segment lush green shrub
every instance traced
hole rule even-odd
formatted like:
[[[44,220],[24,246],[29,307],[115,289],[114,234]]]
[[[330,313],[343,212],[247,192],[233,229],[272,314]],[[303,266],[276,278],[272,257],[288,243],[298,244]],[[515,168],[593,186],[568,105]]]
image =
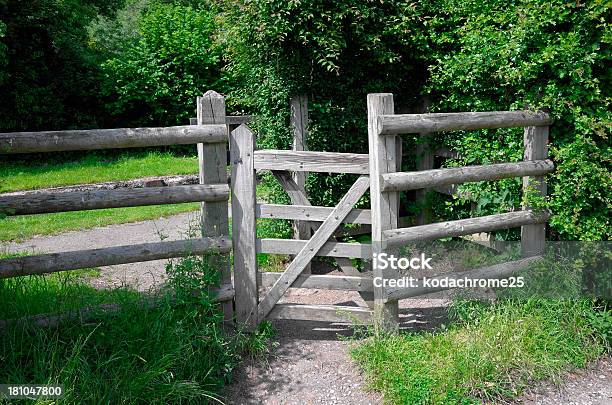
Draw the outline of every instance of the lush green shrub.
[[[442,0],[429,21],[432,58],[428,88],[435,96],[435,109],[445,111],[507,110],[528,107],[549,109],[555,121],[551,128],[550,153],[556,164],[556,171],[549,179],[550,207],[553,213],[550,223],[556,238],[589,240],[606,239],[612,235],[610,220],[612,178],[610,174],[611,152],[609,139],[611,118],[610,107],[610,70],[606,63],[610,56],[610,11],[605,1],[596,0],[583,2],[524,0],[510,3],[499,0],[478,1]],[[462,152],[461,162],[469,164],[521,159],[522,131],[517,129],[466,134],[460,133],[448,136],[447,141]],[[488,205],[488,210],[503,209],[503,205],[518,205],[520,186],[518,181],[507,181],[495,186],[490,184],[470,186],[470,190],[481,205]],[[501,194],[506,197],[494,202]]]
[[[114,49],[108,49],[114,55],[101,65],[105,76],[103,91],[109,100],[106,105],[108,112],[124,125],[160,125],[187,124],[189,118],[195,115],[195,98],[211,88],[223,93],[226,88],[220,69],[220,50],[212,45],[214,8],[196,7],[178,2],[171,4],[155,1],[137,1],[131,3],[115,22],[104,28],[104,21],[98,22],[98,26],[92,30],[98,46],[104,46],[108,39],[115,42]]]

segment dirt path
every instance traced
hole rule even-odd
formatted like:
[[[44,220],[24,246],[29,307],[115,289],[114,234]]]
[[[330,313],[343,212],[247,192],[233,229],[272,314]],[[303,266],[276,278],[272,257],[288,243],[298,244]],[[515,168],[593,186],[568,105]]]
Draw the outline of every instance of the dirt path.
[[[278,347],[274,350],[267,363],[255,362],[248,360],[237,371],[234,382],[227,388],[227,404],[377,404],[382,402],[380,395],[366,391],[364,378],[348,356],[349,343],[338,336],[349,336],[351,331],[348,325],[318,322],[276,321]],[[111,226],[47,237],[37,237],[22,243],[5,243],[0,246],[1,251],[57,252],[127,244],[160,241],[160,234],[169,240],[185,238],[191,224],[198,223],[194,212],[157,220]],[[548,383],[540,385],[516,402],[532,404],[612,404],[612,362],[608,357],[589,370],[568,374],[564,389]],[[164,281],[164,261],[150,262],[103,267],[99,278],[91,280],[92,285],[99,288],[127,285],[142,291],[150,290]],[[416,330],[435,327],[445,320],[445,300],[410,300],[411,309],[401,304],[402,327]],[[365,305],[357,293],[319,290],[291,289],[282,302],[317,304]]]

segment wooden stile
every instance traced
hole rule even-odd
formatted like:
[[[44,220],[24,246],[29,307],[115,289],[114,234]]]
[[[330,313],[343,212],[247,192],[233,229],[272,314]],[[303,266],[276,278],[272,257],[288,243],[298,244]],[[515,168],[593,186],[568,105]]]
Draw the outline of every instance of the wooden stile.
[[[236,317],[237,322],[252,330],[257,324],[257,316],[256,311],[258,300],[257,271],[256,244],[256,217],[255,213],[256,195],[256,185],[253,155],[255,144],[254,135],[246,125],[242,125],[230,133],[230,146],[232,169],[232,236],[234,251],[233,259],[234,267],[234,273]]]

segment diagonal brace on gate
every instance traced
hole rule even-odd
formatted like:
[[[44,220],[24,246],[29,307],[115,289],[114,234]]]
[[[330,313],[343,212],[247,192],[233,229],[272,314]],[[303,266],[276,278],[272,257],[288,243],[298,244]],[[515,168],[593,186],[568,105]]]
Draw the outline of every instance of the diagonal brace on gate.
[[[258,318],[261,322],[268,315],[285,292],[290,288],[293,283],[303,271],[306,266],[313,258],[333,234],[337,228],[351,211],[358,201],[369,188],[369,177],[363,176],[356,181],[330,214],[304,246],[273,286],[269,292],[262,301],[258,304]]]
[[[291,200],[292,204],[297,205],[312,206],[304,188],[296,183],[292,177],[290,172],[286,171],[272,171],[272,173],[279,182],[286,193],[287,193]],[[350,259],[339,257],[334,259],[344,275],[362,277],[363,275],[352,263]],[[358,291],[362,298],[369,307],[373,308],[374,301],[373,292]],[[307,222],[312,233],[316,232],[316,231],[320,225],[313,222]],[[336,241],[336,238],[332,236],[329,240]]]

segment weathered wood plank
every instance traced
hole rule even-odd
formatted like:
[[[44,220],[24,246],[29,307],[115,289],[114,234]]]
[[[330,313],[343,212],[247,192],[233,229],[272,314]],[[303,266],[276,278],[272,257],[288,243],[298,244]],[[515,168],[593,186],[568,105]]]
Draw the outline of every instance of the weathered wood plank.
[[[306,221],[317,221],[321,222],[325,220],[334,209],[331,207],[311,206],[303,205],[288,205],[266,204],[256,204],[256,214],[258,218],[282,219],[286,219]],[[357,224],[371,224],[371,211],[366,209],[353,209],[347,216],[344,223]]]
[[[306,141],[308,130],[308,98],[305,94],[291,98],[290,107],[291,112],[290,119],[290,124],[293,135],[293,145],[292,149],[295,151],[308,151]],[[311,236],[311,228],[309,222],[299,221],[293,221],[294,239],[303,240],[308,240]],[[292,173],[293,180],[295,181],[299,188],[305,190],[307,172],[297,171]],[[311,266],[309,263],[302,273],[311,273]]]
[[[227,184],[227,143],[209,144],[200,142],[197,146],[198,152],[200,184]],[[203,202],[201,205],[202,235],[207,237],[218,236],[227,236],[229,232],[228,211],[228,204],[224,202]],[[202,97],[197,98],[197,116],[199,125],[224,125],[226,138],[228,140],[227,128],[225,120],[226,113],[224,97],[216,92],[209,89]],[[231,271],[229,257],[216,256],[209,258],[209,265],[213,268],[218,268],[221,273],[221,283],[231,283]],[[230,321],[233,317],[233,303],[223,303],[224,321]]]
[[[386,230],[398,228],[399,204],[399,192],[383,192],[381,186],[381,175],[398,171],[398,140],[395,136],[380,137],[377,125],[379,116],[394,113],[394,102],[392,93],[367,94],[368,123],[369,155],[370,160],[369,164],[371,183],[370,195],[372,218],[372,245],[373,255],[382,253],[385,248],[383,244],[383,234]],[[399,328],[398,307],[397,301],[386,301],[385,289],[381,287],[374,287],[374,306],[376,323],[385,331],[395,331]],[[397,270],[389,268],[385,269],[373,268],[374,278],[391,279],[398,278]]]
[[[548,146],[549,126],[537,127],[531,126],[524,129],[524,155],[525,165],[541,159],[546,159],[548,155]],[[545,246],[546,226],[545,222],[540,224],[530,225],[523,226],[521,230],[521,249],[524,257],[544,254]],[[527,177],[523,178],[523,196],[528,195],[531,193],[545,197],[547,192],[547,185],[542,173],[530,173],[526,175],[535,177]],[[532,209],[527,204],[522,208],[526,210]]]
[[[225,183],[215,185],[192,185],[165,187],[151,187],[135,189],[95,190],[81,192],[53,193],[40,193],[25,195],[0,196],[0,213],[8,215],[23,215],[84,210],[154,205],[206,201],[227,201],[229,197],[229,187]]]
[[[508,277],[518,271],[528,267],[543,258],[538,256],[534,256],[529,258],[508,262],[498,264],[468,271],[451,273],[432,277],[428,277],[433,280],[441,280],[446,278],[455,280],[462,279],[499,279]],[[440,291],[448,290],[450,288],[441,286],[435,287],[424,286],[422,280],[418,279],[416,287],[396,288],[387,288],[387,295],[389,300],[395,300],[411,298]]]
[[[245,115],[243,116],[226,116],[225,119],[225,123],[228,125],[236,125],[238,126],[243,124],[247,124],[253,121],[254,121],[254,117],[250,115]]]
[[[264,170],[295,171],[335,173],[369,174],[368,155],[364,154],[325,152],[303,151],[269,150],[260,150],[255,152],[255,170]]]
[[[0,259],[0,279],[29,275],[52,273],[60,271],[80,269],[156,260],[210,253],[228,253],[231,249],[231,241],[226,237],[217,237],[215,238],[207,238],[171,241],[167,241],[94,249],[20,257],[4,259]]]
[[[391,173],[382,175],[383,191],[402,191],[426,188],[427,187],[438,187],[469,182],[490,181],[513,177],[534,176],[542,175],[554,171],[554,165],[552,161],[548,160],[533,160],[521,162],[493,164],[489,165],[456,167],[422,171]]]
[[[364,176],[359,178],[340,201],[328,218],[317,230],[303,248],[296,256],[262,301],[258,304],[258,319],[262,320],[268,315],[280,298],[286,291],[300,274],[304,268],[332,235],[334,231],[369,187],[369,178]]]
[[[184,126],[153,128],[130,128],[79,130],[28,132],[0,133],[0,152],[5,154],[43,152],[105,149],[194,144],[199,142],[212,143],[227,142],[227,136],[225,125],[206,125],[204,126]]]
[[[359,307],[324,305],[285,304],[277,304],[267,317],[270,319],[278,319],[314,321],[340,323],[352,323],[357,322],[363,324],[368,324],[372,322],[372,310],[365,308]]]
[[[393,115],[388,113],[381,115],[376,124],[376,129],[380,135],[392,135],[411,133],[470,130],[500,128],[550,125],[552,121],[547,113],[542,112],[520,111],[493,111],[489,112],[434,113],[420,114],[403,114]]]
[[[364,275],[360,276],[341,276],[319,275],[300,275],[291,286],[291,288],[301,288],[324,289],[335,290],[358,291],[373,291],[373,286],[371,274],[370,277]],[[276,281],[280,278],[282,273],[266,272],[258,272],[258,284],[263,287],[268,288],[273,286]]]
[[[384,241],[387,246],[400,246],[413,241],[420,241],[431,240],[448,237],[457,237],[482,232],[488,232],[496,230],[518,227],[529,224],[536,224],[545,222],[549,218],[549,213],[545,212],[538,213],[531,211],[518,211],[479,217],[431,224],[407,228],[403,228],[384,231]]]
[[[232,168],[232,228],[234,271],[236,318],[237,322],[244,325],[251,329],[257,325],[257,318],[256,311],[258,300],[257,275],[256,241],[256,217],[255,213],[256,195],[256,185],[255,172],[253,164],[254,135],[246,125],[242,125],[230,133],[230,145]]]

